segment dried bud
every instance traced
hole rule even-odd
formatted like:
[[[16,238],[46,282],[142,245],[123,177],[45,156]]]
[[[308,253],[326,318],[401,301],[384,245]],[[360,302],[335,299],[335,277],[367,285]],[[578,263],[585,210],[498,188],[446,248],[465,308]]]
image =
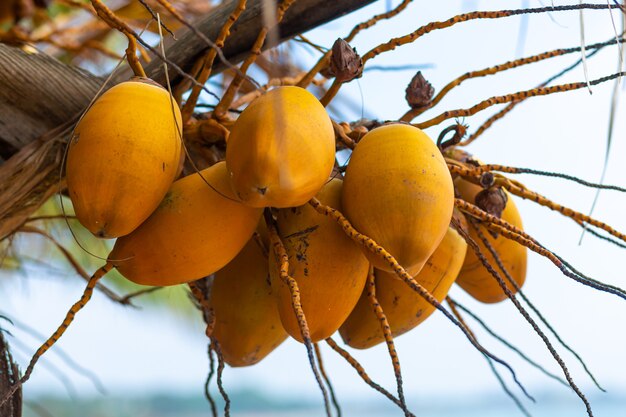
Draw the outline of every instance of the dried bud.
[[[356,78],[360,78],[363,71],[363,63],[361,58],[358,54],[355,49],[350,46],[344,39],[338,38],[333,45],[329,73],[336,78],[337,81],[343,83],[348,82]]]
[[[499,187],[491,187],[493,188],[484,189],[475,196],[475,203],[479,208],[492,215],[500,218],[507,204],[508,198],[505,192]]]
[[[479,181],[481,186],[486,189],[491,187],[494,185],[495,181],[495,176],[490,172],[484,172],[481,176]]]
[[[10,351],[9,346],[3,335],[2,331],[0,331],[0,392],[5,393],[9,391],[20,379],[20,374],[17,366],[15,363]],[[22,391],[20,387],[6,404],[2,406],[2,416],[22,416]]]
[[[411,108],[419,108],[430,104],[434,93],[434,89],[430,83],[425,79],[420,71],[418,71],[409,84],[406,89],[406,100]]]

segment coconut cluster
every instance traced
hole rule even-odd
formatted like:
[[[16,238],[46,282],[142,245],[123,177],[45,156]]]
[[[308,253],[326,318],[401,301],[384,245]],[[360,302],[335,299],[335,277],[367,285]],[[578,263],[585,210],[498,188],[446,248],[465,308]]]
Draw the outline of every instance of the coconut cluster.
[[[386,124],[368,131],[353,149],[343,176],[336,169],[335,130],[326,110],[310,92],[298,87],[279,87],[252,101],[235,122],[228,138],[225,161],[178,180],[181,136],[180,114],[165,89],[136,80],[114,87],[97,100],[80,122],[69,147],[67,171],[68,187],[79,221],[97,236],[118,238],[108,260],[124,277],[139,284],[160,286],[182,284],[212,275],[209,302],[215,318],[212,336],[220,343],[225,361],[233,366],[248,366],[261,360],[288,337],[316,342],[339,332],[346,344],[361,350],[385,341],[377,310],[372,307],[373,294],[386,317],[393,337],[415,328],[435,311],[435,307],[397,277],[392,258],[439,302],[444,300],[454,281],[480,302],[499,302],[505,297],[497,283],[484,270],[457,228],[478,242],[477,227],[469,227],[462,214],[454,210],[455,193],[467,201],[495,207],[503,219],[521,228],[520,216],[513,202],[500,190],[487,190],[460,179],[453,180],[441,151],[422,130],[407,124]],[[516,282],[510,286],[514,293],[525,281],[526,249],[509,240],[490,234],[487,238]],[[345,225],[308,203],[312,200],[345,216]],[[308,334],[303,334],[303,317],[307,322]],[[138,136],[136,126],[143,126]]]

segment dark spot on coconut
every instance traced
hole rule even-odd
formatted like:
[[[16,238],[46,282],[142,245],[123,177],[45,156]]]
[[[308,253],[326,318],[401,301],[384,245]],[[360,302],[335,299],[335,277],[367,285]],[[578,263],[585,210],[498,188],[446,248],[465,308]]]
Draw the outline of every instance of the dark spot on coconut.
[[[393,300],[392,302],[394,306],[398,306],[399,300],[399,296],[394,296]]]
[[[96,236],[100,238],[105,238],[107,237],[106,228],[106,224],[107,226],[106,222],[102,227],[103,228],[99,229],[96,233]]]
[[[315,225],[310,227],[291,234],[285,237],[287,239],[298,238],[307,236],[319,228],[319,225]]]
[[[257,187],[257,191],[262,195],[265,195],[267,191],[267,187]]]

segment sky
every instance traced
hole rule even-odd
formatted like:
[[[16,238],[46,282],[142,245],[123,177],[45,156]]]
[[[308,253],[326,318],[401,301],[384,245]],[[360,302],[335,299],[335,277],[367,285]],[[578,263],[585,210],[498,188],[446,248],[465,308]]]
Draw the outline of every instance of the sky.
[[[199,320],[170,313],[167,309],[133,310],[115,305],[98,293],[57,345],[77,362],[96,373],[111,394],[144,394],[157,391],[201,394],[207,370],[206,343]],[[527,100],[468,149],[484,162],[566,173],[592,181],[598,181],[605,154],[612,82],[592,88]],[[561,47],[572,47],[580,45],[579,12],[531,15],[523,49],[519,45],[520,17],[465,23],[426,35],[416,42],[371,60],[370,65],[429,65],[422,73],[438,90],[449,81],[467,71],[487,67],[519,57]],[[586,288],[566,278],[547,260],[530,253],[525,291],[563,337],[585,360],[596,377],[610,393],[626,395],[626,363],[623,319],[626,315],[626,301]],[[449,321],[437,313],[417,328],[396,340],[404,375],[405,392],[412,399],[455,396],[461,399],[486,394],[504,398],[484,359]],[[570,220],[533,203],[516,199],[527,232],[584,272],[610,284],[625,286],[622,249],[587,235],[579,246],[580,228]],[[2,282],[0,310],[50,335],[82,291],[83,281],[47,271],[34,271],[28,276]],[[250,368],[226,369],[225,384],[231,389],[252,387],[269,393],[320,398],[302,345],[289,339],[261,363]],[[403,91],[415,71],[369,71],[358,81],[342,87],[341,94],[348,98],[336,107],[346,121],[359,118],[398,119],[407,109]],[[489,77],[468,81],[451,92],[441,104],[423,115],[423,121],[445,110],[468,107],[489,97],[531,88],[580,58],[573,54]],[[417,0],[401,16],[361,33],[352,44],[361,54],[394,36],[405,34],[430,21],[441,20],[466,11],[541,5],[539,1],[451,1],[429,2]],[[455,287],[450,294],[477,313],[492,327],[554,373],[560,372],[546,347],[509,302],[483,306]],[[588,211],[595,190],[562,180],[526,175],[514,177],[532,189],[578,211]],[[510,362],[531,392],[555,391],[572,402],[578,401],[572,393],[530,367],[483,332],[477,331],[480,341]],[[322,352],[340,398],[375,395],[345,362],[328,349]],[[353,25],[399,1],[381,1],[308,33],[307,37],[318,44],[330,46],[337,37],[346,35]],[[626,168],[620,157],[626,150],[625,94],[621,92],[606,183],[626,185]],[[395,386],[391,365],[384,344],[368,350],[353,352],[374,379],[392,391]],[[602,192],[594,216],[622,231],[626,230],[624,210],[626,195],[613,191]],[[584,12],[586,44],[610,39],[615,34],[607,11]],[[25,388],[27,394],[66,393],[64,388],[41,363]],[[618,49],[614,45],[588,61],[588,78],[593,79],[616,72]],[[81,396],[98,395],[90,381],[68,369],[53,351],[45,359],[65,371]],[[573,357],[558,346],[575,380],[587,394],[598,393]],[[15,348],[16,356],[24,368],[36,341],[15,328],[11,331],[30,348]],[[493,108],[465,120],[471,132],[497,110]],[[585,80],[581,66],[556,83]],[[434,139],[450,122],[425,130]],[[301,58],[312,64],[316,58],[304,51]]]

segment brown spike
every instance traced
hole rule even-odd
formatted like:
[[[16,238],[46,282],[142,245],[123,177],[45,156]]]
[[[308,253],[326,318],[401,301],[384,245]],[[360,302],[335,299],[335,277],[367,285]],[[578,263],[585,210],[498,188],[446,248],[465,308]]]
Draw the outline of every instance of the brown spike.
[[[341,38],[338,38],[333,45],[330,62],[329,74],[335,77],[338,82],[345,83],[362,76],[363,68],[363,63],[358,53],[346,41]]]
[[[412,109],[424,107],[430,105],[435,91],[431,83],[426,80],[419,70],[411,80],[405,91],[405,97],[407,102]]]

